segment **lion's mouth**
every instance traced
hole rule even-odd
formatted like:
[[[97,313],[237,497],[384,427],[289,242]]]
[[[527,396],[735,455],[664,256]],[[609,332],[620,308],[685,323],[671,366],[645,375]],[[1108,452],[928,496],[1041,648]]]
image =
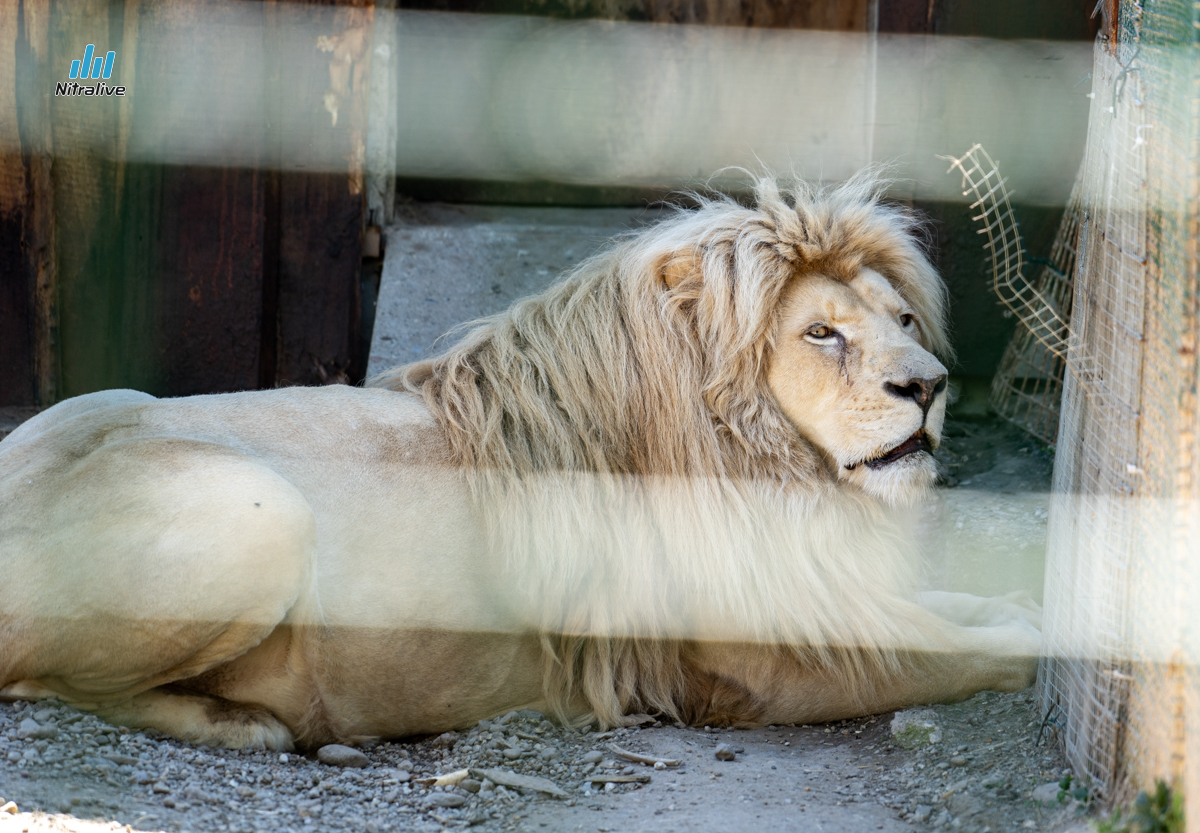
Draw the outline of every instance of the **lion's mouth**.
[[[865,461],[860,463],[876,471],[912,454],[921,452],[932,453],[932,448],[922,428],[902,443],[879,456]],[[856,463],[846,466],[847,471],[852,470],[860,464]]]

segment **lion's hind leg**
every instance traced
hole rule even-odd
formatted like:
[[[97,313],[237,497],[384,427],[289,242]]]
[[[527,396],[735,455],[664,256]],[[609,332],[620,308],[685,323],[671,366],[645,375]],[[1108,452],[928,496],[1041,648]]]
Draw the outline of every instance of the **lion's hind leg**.
[[[122,702],[93,710],[97,715],[112,723],[133,728],[153,728],[184,740],[216,747],[261,749],[288,751],[294,748],[293,733],[270,710],[251,704],[238,703],[214,696],[194,693],[166,686],[146,691]]]
[[[54,698],[117,723],[158,730],[197,742],[225,746],[289,747],[293,736],[283,723],[290,715],[266,711],[297,697],[274,686],[236,704],[222,698],[223,688],[183,694],[164,687],[222,669],[279,633],[312,601],[316,537],[315,516],[300,492],[277,473],[230,448],[192,441],[144,439],[103,446],[78,460],[17,484],[0,479],[0,498],[8,498],[10,524],[0,517],[0,564],[7,576],[0,590],[0,692],[7,697]]]

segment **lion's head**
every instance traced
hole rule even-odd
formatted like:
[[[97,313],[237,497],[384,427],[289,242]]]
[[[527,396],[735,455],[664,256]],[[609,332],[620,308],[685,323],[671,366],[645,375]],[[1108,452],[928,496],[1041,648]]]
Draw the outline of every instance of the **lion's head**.
[[[941,439],[947,371],[934,355],[949,353],[945,329],[945,287],[920,247],[911,213],[879,202],[877,183],[865,175],[834,189],[818,190],[800,183],[783,193],[772,178],[760,179],[753,208],[728,200],[707,200],[585,262],[551,289],[479,324],[462,342],[441,356],[386,373],[375,384],[421,392],[444,425],[463,463],[495,472],[592,471],[627,474],[693,474],[809,481],[826,477],[892,503],[914,497],[935,478],[932,451]]]

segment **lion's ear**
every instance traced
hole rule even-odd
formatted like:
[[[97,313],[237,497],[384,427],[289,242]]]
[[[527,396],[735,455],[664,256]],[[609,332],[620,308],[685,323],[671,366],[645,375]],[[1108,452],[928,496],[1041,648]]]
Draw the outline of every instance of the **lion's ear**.
[[[660,269],[660,275],[667,288],[673,290],[689,278],[699,274],[699,259],[696,251],[689,247],[672,254],[663,260]]]

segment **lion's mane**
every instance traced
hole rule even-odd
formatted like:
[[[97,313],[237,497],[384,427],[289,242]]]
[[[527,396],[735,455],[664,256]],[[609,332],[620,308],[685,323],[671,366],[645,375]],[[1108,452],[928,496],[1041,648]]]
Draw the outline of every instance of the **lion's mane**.
[[[838,484],[778,408],[765,380],[780,295],[793,276],[813,271],[848,281],[868,266],[888,278],[919,315],[925,347],[946,355],[944,287],[922,250],[917,222],[907,210],[880,202],[878,183],[867,175],[825,191],[801,184],[782,191],[773,178],[758,179],[752,208],[727,198],[707,199],[587,260],[549,289],[479,323],[442,355],[383,373],[372,384],[420,394],[440,424],[484,516],[492,545],[543,637],[547,700],[564,715],[585,708],[610,725],[631,711],[648,711],[686,720],[722,721],[722,699],[711,681],[697,679],[688,654],[695,639],[742,640],[773,644],[830,673],[867,675],[866,668],[894,668],[910,609],[899,600],[912,583],[904,542],[881,519],[882,507]],[[729,703],[729,718],[753,714],[753,703]]]

